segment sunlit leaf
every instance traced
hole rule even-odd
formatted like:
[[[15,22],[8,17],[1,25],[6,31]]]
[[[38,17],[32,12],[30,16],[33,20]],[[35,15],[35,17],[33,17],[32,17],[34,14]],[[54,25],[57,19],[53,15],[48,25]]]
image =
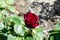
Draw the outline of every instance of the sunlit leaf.
[[[10,5],[14,4],[15,1],[13,0],[5,0],[6,3]]]
[[[14,23],[19,24],[20,24],[21,21],[20,20],[18,16],[12,16],[12,19]]]
[[[5,18],[4,17],[3,22],[7,24],[9,20],[12,20],[10,16],[9,16]]]
[[[21,22],[18,16],[14,15],[10,15],[12,16],[9,16],[5,18],[4,17],[4,21],[5,23],[9,21],[12,21],[16,24],[21,24]]]
[[[42,32],[38,32],[40,33],[36,33],[35,38],[36,36],[36,40],[43,40],[44,36]]]
[[[21,25],[19,25],[15,24],[14,26],[14,30],[16,33],[17,34],[23,36],[24,36],[25,31],[24,30]]]
[[[7,5],[4,1],[5,0],[0,0],[0,8],[4,8],[8,6]]]
[[[4,27],[4,25],[1,21],[0,25],[0,29],[1,31]]]
[[[43,28],[35,28],[34,30],[37,32],[42,32],[43,30]]]
[[[25,25],[24,21],[24,17],[22,16],[19,17],[22,25]]]
[[[25,40],[33,40],[33,38],[31,37],[26,37]]]
[[[16,40],[23,40],[23,37],[16,37]]]
[[[33,36],[34,34],[34,39],[39,40],[43,40],[44,37],[43,30],[42,28],[36,28],[35,27],[34,32]]]
[[[2,20],[3,16],[4,15],[0,14],[0,20]]]
[[[8,11],[6,10],[2,10],[1,14],[2,13],[4,15],[8,14]]]
[[[16,37],[10,34],[9,33],[7,40],[16,40]]]
[[[14,13],[16,13],[16,10],[14,6],[10,6],[6,7],[9,8],[7,9]]]

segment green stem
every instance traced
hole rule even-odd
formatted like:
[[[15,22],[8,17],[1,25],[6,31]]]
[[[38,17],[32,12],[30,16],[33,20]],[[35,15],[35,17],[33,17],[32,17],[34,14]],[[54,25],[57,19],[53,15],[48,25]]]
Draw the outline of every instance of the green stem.
[[[55,34],[60,32],[53,32],[49,34]]]

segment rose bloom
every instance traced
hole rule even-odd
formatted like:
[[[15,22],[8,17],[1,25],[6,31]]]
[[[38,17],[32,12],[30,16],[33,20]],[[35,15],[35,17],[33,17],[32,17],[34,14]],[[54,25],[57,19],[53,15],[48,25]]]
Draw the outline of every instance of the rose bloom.
[[[27,27],[32,28],[34,28],[38,26],[39,24],[38,20],[39,22],[39,17],[30,11],[28,12],[25,14],[24,13],[24,17],[25,25],[26,23]]]

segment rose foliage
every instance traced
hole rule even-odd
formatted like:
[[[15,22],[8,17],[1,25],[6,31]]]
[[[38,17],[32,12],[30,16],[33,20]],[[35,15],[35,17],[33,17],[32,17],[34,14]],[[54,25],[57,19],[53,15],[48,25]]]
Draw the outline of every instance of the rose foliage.
[[[40,20],[38,16],[38,15],[35,14],[37,13],[33,13],[30,11],[27,12],[21,16],[19,16],[15,13],[17,13],[16,10],[13,5],[15,1],[13,0],[0,0],[0,40],[44,40],[45,37],[43,32],[43,28],[40,28],[40,22],[39,24]],[[57,30],[57,29],[60,30],[60,23],[58,23],[55,25],[55,29],[53,30]],[[58,33],[58,31],[57,32],[55,31],[53,32],[51,32],[51,34]],[[49,36],[50,39],[48,40],[53,40],[53,37],[50,38]],[[56,38],[58,39],[57,36]],[[59,38],[59,40],[60,40],[60,39]]]

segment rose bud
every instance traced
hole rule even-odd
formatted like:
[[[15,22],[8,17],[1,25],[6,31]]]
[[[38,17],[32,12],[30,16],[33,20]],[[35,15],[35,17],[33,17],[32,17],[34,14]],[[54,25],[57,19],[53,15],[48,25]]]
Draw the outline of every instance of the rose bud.
[[[39,17],[30,11],[24,14],[24,18],[25,24],[28,26],[26,27],[33,28],[34,28],[38,26],[39,24],[38,20],[39,22]]]

